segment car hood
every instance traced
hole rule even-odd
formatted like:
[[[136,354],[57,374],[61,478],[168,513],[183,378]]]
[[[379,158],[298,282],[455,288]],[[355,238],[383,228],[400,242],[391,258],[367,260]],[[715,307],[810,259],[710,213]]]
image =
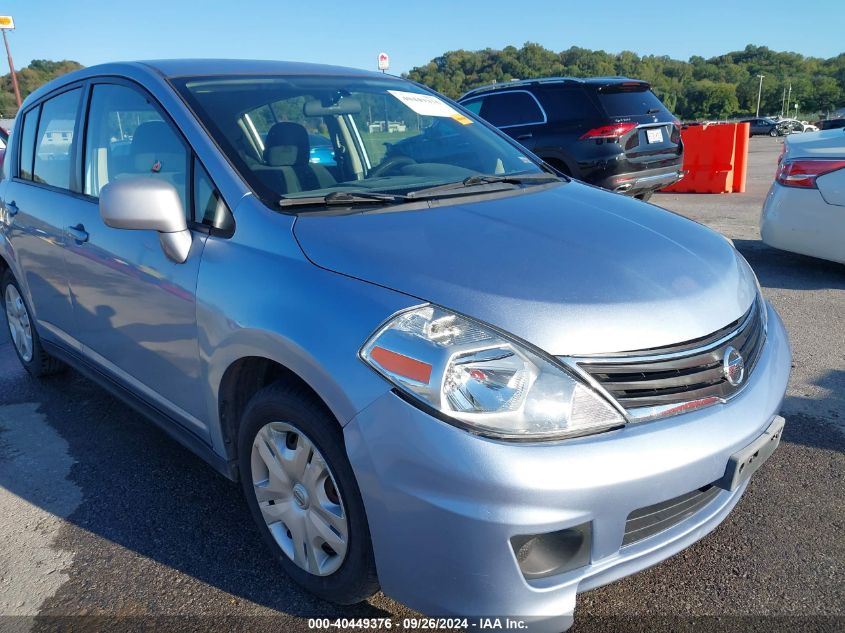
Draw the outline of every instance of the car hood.
[[[748,311],[755,294],[754,275],[725,238],[701,225],[651,205],[574,182],[466,203],[454,198],[433,202],[432,208],[337,215],[300,215],[293,230],[306,256],[318,266],[392,289],[490,323],[554,355],[585,354],[647,349],[696,339],[722,328]]]

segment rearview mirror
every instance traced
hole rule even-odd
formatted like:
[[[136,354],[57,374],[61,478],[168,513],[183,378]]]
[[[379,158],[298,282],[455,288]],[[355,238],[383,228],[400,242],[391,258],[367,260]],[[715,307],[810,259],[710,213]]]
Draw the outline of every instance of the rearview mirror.
[[[172,184],[163,180],[142,176],[111,181],[100,189],[99,206],[100,214],[105,224],[111,228],[134,230],[152,230],[158,232],[161,246],[166,255],[176,263],[184,263],[187,259],[192,243],[192,234],[187,228],[185,212],[178,192]]]
[[[306,117],[314,117],[338,115],[348,115],[360,113],[362,108],[360,100],[350,97],[345,97],[330,105],[323,105],[321,101],[317,100],[308,101],[304,105],[303,112]]]

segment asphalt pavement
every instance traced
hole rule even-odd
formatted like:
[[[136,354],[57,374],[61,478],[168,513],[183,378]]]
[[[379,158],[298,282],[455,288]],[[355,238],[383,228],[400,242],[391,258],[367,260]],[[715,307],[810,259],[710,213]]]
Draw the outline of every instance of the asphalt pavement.
[[[155,629],[307,631],[309,618],[410,617],[418,615],[380,594],[360,606],[340,607],[317,600],[289,581],[268,556],[237,488],[135,413],[75,372],[35,382],[21,369],[4,333],[0,345],[0,631]],[[788,423],[781,447],[752,480],[748,491],[727,520],[699,543],[649,570],[579,597],[574,631],[829,631],[845,629],[845,266],[777,251],[760,243],[758,225],[760,207],[774,172],[780,139],[752,138],[747,193],[719,195],[657,194],[652,202],[715,228],[733,240],[757,272],[765,294],[784,318],[794,349],[794,368],[783,411]]]

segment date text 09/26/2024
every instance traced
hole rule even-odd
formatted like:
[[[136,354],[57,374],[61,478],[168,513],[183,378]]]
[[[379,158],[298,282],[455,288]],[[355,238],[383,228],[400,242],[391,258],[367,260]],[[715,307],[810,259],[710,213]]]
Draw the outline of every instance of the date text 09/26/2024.
[[[528,628],[528,620],[509,617],[457,618],[422,618],[406,618],[394,620],[390,618],[312,618],[308,620],[308,628],[314,630],[350,630],[357,629],[362,630],[393,629],[415,631],[430,630],[523,630]]]

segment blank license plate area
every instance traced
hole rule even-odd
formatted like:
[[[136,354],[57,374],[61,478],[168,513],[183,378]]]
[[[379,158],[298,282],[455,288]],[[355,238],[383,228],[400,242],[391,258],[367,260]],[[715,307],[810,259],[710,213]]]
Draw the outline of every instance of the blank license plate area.
[[[723,478],[715,484],[727,490],[734,490],[747,481],[751,476],[772,454],[779,444],[785,423],[784,417],[776,416],[766,431],[746,447],[732,455],[728,461],[727,467]]]

